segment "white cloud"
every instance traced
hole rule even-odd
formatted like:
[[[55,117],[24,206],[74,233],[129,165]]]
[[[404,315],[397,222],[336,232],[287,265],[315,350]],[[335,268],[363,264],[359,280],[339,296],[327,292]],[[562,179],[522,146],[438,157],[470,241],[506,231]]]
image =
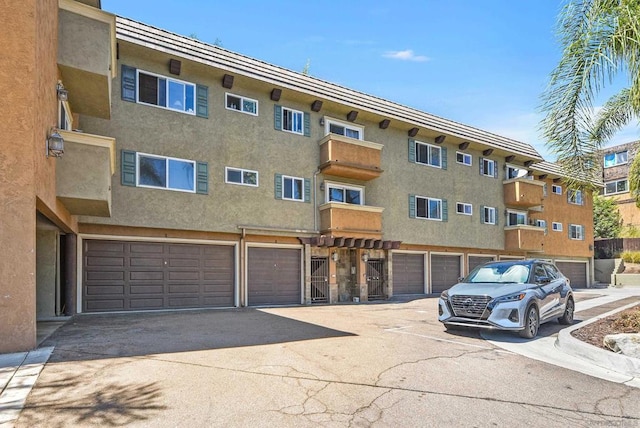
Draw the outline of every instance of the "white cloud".
[[[406,61],[424,62],[429,60],[429,58],[425,56],[421,55],[416,55],[410,48],[406,50],[398,51],[389,51],[384,54],[383,57],[388,58],[401,60]]]

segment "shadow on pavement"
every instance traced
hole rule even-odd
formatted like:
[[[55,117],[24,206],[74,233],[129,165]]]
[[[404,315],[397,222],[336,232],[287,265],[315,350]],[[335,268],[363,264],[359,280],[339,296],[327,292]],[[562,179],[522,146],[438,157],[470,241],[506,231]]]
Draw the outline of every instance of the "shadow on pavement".
[[[56,346],[49,362],[78,361],[97,359],[127,357],[202,350],[252,346],[336,337],[354,336],[354,334],[327,328],[267,313],[257,309],[230,309],[220,310],[124,314],[92,315],[76,316],[43,342],[42,346]]]

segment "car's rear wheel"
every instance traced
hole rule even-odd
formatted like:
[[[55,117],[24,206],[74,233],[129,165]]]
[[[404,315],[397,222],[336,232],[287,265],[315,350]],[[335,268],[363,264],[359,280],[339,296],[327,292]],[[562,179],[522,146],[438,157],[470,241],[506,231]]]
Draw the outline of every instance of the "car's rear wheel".
[[[574,302],[572,298],[568,298],[565,306],[565,310],[563,314],[560,318],[558,318],[559,323],[565,325],[569,325],[573,323],[574,317],[575,306]]]
[[[525,318],[525,322],[524,329],[519,332],[519,335],[524,338],[530,339],[536,337],[539,327],[539,316],[537,308],[533,304],[527,308]]]

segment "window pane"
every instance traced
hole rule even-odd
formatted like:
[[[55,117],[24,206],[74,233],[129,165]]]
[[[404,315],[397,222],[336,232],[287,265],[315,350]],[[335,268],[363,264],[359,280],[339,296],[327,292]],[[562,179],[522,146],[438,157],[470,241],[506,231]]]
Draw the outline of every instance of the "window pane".
[[[435,219],[439,219],[441,218],[440,211],[440,201],[434,200],[429,200],[429,218]]]
[[[195,87],[191,85],[186,85],[185,88],[186,92],[185,99],[185,111],[192,113],[196,112],[195,111]]]
[[[352,204],[358,204],[358,206],[361,202],[360,201],[361,192],[359,190],[351,189],[347,189],[346,192],[346,202]]]
[[[227,181],[229,182],[238,183],[242,183],[241,171],[228,169],[227,172]]]
[[[237,97],[229,95],[227,95],[227,102],[226,104],[227,108],[236,110],[240,110],[241,108],[241,99]]]
[[[346,136],[351,138],[358,139],[360,138],[360,132],[357,130],[347,128],[346,131]]]
[[[623,192],[627,190],[627,182],[626,180],[622,180],[617,182],[617,189],[615,189],[619,192]]]
[[[428,164],[428,146],[421,144],[417,144],[416,142],[416,161],[420,163]]]
[[[166,187],[166,160],[156,158],[140,156],[139,159],[139,184],[143,185],[159,187]]]
[[[193,191],[195,189],[194,174],[194,164],[190,162],[181,161],[169,159],[169,188],[176,189]]]
[[[155,105],[158,105],[158,81],[157,77],[149,75],[143,73],[139,73],[138,80],[139,78],[139,89],[138,93],[139,101],[142,102]]]
[[[346,134],[345,133],[345,129],[344,127],[337,124],[331,123],[329,125],[329,132],[332,133],[342,135]]]
[[[173,81],[169,81],[169,102],[167,106],[168,108],[184,111],[185,109],[185,96],[184,85],[181,83]]]
[[[434,166],[440,166],[440,148],[438,147],[430,147],[430,164]]]
[[[296,179],[293,184],[293,191],[294,199],[298,200],[302,200],[303,198],[303,184],[302,180]]]
[[[256,185],[257,183],[257,173],[248,171],[244,171],[243,174],[243,183],[245,184]]]
[[[472,206],[470,205],[465,205],[464,208],[464,213],[467,214],[472,214]]]
[[[248,100],[243,100],[243,111],[254,114],[256,113],[256,102]]]
[[[284,178],[283,181],[284,198],[292,199],[292,194],[293,196],[292,189],[292,182],[293,180],[289,178]]]
[[[343,189],[337,188],[330,188],[330,192],[329,199],[331,201],[341,202],[345,202],[344,199],[344,194]]]
[[[423,198],[416,198],[416,215],[417,217],[426,218],[427,216],[427,212],[426,208],[427,204],[427,200]]]
[[[620,164],[621,163],[626,163],[627,161],[627,152],[625,151],[616,154],[616,163]]]

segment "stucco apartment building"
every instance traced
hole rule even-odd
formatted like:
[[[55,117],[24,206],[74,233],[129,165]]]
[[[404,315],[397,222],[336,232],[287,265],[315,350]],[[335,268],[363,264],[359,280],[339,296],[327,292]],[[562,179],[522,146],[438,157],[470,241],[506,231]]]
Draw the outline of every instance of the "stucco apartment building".
[[[558,166],[544,161],[532,146],[289,70],[102,11],[98,0],[9,0],[13,15],[3,14],[2,51],[5,65],[1,79],[9,131],[0,158],[0,240],[5,254],[0,263],[0,353],[34,348],[37,320],[79,313],[368,301],[400,295],[438,293],[483,261],[535,257],[554,260],[577,286],[589,286],[593,274],[592,198],[590,194],[566,191]]]
[[[602,150],[601,158],[602,162],[602,177],[604,184],[603,195],[615,200],[621,215],[623,226],[636,228],[640,229],[640,209],[636,208],[635,200],[630,193],[628,177],[631,164],[637,153],[639,141],[613,146]]]

